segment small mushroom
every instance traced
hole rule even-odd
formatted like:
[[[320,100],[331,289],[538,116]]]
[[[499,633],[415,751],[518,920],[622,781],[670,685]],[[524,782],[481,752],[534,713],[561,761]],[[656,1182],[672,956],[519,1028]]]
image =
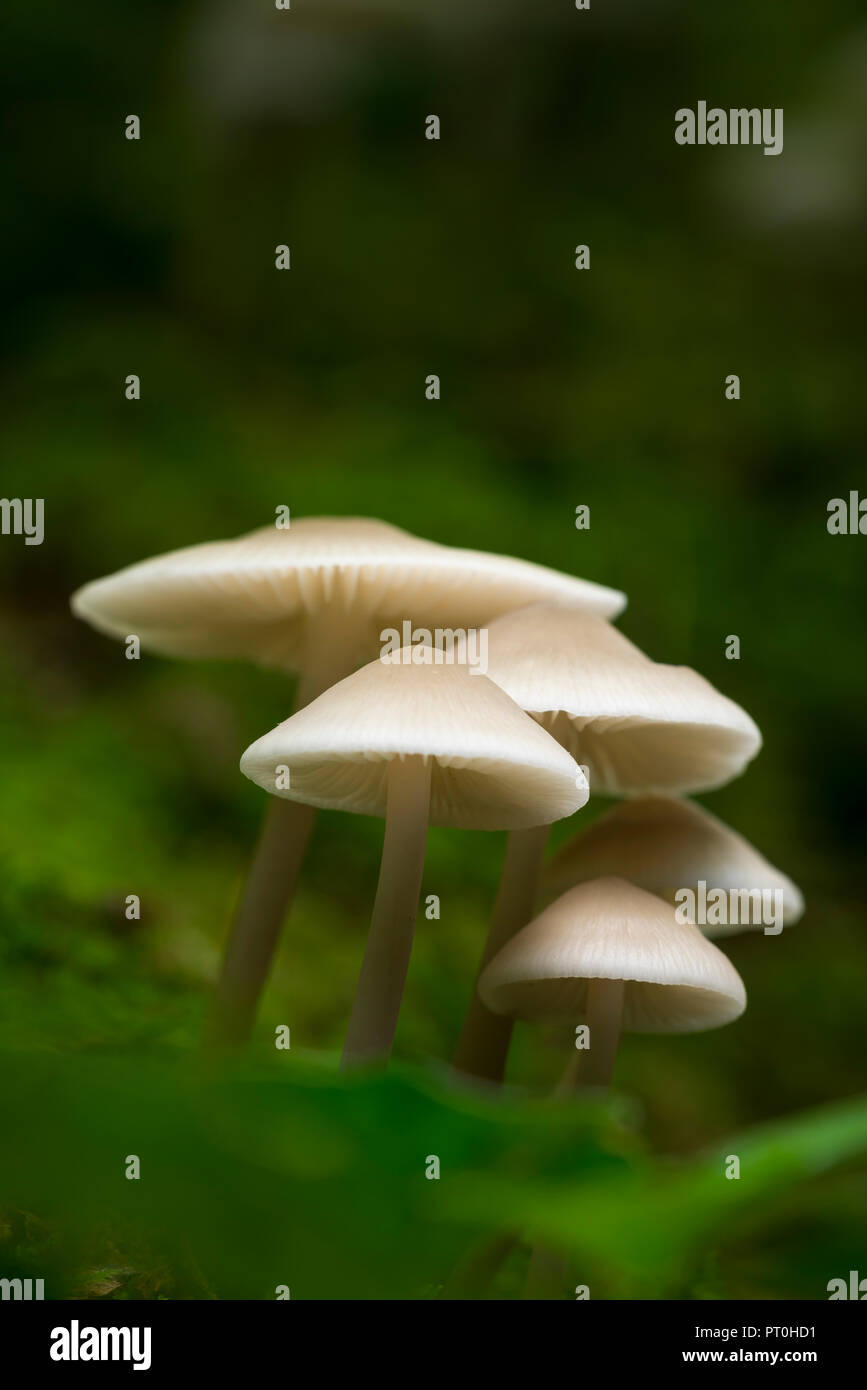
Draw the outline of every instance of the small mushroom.
[[[410,955],[422,875],[428,824],[490,829],[525,827],[571,815],[586,799],[586,786],[572,758],[493,683],[463,666],[419,662],[416,648],[405,648],[392,661],[377,660],[349,676],[252,745],[241,758],[241,770],[266,791],[321,807],[341,809],[385,817],[384,845],[375,905],[343,1055],[344,1063],[388,1057],[391,1049]]]
[[[611,1080],[621,1031],[651,1033],[704,1031],[735,1020],[746,1007],[745,987],[733,964],[691,924],[679,922],[671,905],[618,877],[607,877],[574,886],[511,939],[487,967],[478,984],[483,1000],[492,1011],[531,1021],[586,1022],[589,1047],[575,1050],[557,1089],[559,1094],[573,1092],[577,1086],[607,1090]],[[542,1243],[532,1249],[525,1294],[529,1299],[561,1295],[565,1282],[566,1263],[562,1255]]]
[[[743,982],[728,958],[691,924],[679,922],[672,906],[621,878],[609,877],[578,885],[566,892],[509,941],[485,969],[478,984],[481,997],[493,1012],[532,1021],[588,1022],[589,1049],[575,1052],[583,1060],[579,1076],[584,1086],[609,1087],[621,1030],[643,1033],[701,1032],[735,1020],[747,1006]]]
[[[376,653],[382,628],[410,621],[423,627],[474,628],[515,606],[543,598],[567,601],[609,616],[621,611],[626,599],[616,591],[521,560],[442,546],[375,519],[314,517],[265,527],[236,539],[195,545],[141,562],[80,588],[70,600],[74,614],[116,639],[137,633],[144,648],[166,656],[193,658],[241,658],[299,673],[295,708],[301,708]],[[291,901],[313,825],[313,807],[276,800],[270,804],[225,951],[209,1032],[217,1043],[240,1043],[248,1036],[284,919]]]
[[[700,898],[699,884],[704,881],[707,892],[721,891],[727,895],[778,894],[782,909],[782,925],[791,925],[802,915],[804,904],[799,888],[741,836],[695,802],[672,797],[643,797],[622,801],[565,844],[544,869],[542,882],[543,896],[549,901],[581,882],[616,874],[675,905],[686,888]],[[698,924],[705,935],[713,939],[747,929],[763,929],[762,913],[751,912],[749,921]]]
[[[761,734],[748,714],[690,668],[656,664],[604,619],[561,604],[539,603],[503,616],[489,626],[488,675],[568,749],[587,772],[591,791],[615,795],[656,791],[679,792],[716,787],[739,774],[761,746]],[[546,839],[544,828],[509,840],[503,874],[479,971],[532,915]],[[496,1082],[502,1080],[511,1031],[509,1019],[495,1019],[474,991],[453,1063],[458,1071]]]

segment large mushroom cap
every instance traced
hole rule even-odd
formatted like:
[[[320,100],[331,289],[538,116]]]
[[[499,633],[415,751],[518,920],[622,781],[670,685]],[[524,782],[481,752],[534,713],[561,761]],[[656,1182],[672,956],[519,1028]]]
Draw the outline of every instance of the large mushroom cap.
[[[651,1033],[703,1031],[728,1022],[742,1014],[746,1004],[745,986],[730,961],[691,924],[680,924],[671,905],[620,878],[610,877],[579,885],[567,892],[518,933],[498,953],[483,972],[478,985],[481,998],[492,1011],[531,1020],[575,1021],[585,1015],[588,979],[625,980],[623,1026],[630,1031]]]
[[[609,623],[595,615],[557,604],[541,603],[504,615],[489,626],[488,673],[519,705],[547,727],[589,771],[592,791],[614,795],[644,792],[679,792],[705,790],[721,785],[740,773],[761,746],[761,734],[748,714],[691,668],[654,663]]]
[[[803,914],[804,900],[797,886],[736,832],[694,802],[670,797],[647,798],[622,801],[562,847],[544,870],[543,889],[546,898],[554,898],[575,885],[615,873],[674,904],[677,891],[688,888],[695,890],[702,880],[708,889],[729,892],[781,892],[784,924],[792,924]],[[761,912],[739,925],[700,925],[707,936],[723,936],[750,926],[762,929]]]
[[[404,648],[394,665],[377,659],[345,679],[251,745],[241,758],[241,772],[268,791],[315,805],[381,816],[385,814],[388,764],[392,759],[419,756],[432,760],[430,823],[482,829],[511,829],[551,823],[578,810],[587,800],[587,784],[571,756],[483,675],[473,673],[466,665],[410,664],[418,649]],[[289,768],[289,788],[280,787],[277,767]]]
[[[270,525],[234,540],[201,544],[150,559],[83,586],[72,598],[73,611],[100,631],[119,638],[136,633],[145,647],[171,657],[242,657],[293,669],[303,661],[308,621],[327,611],[343,615],[343,639],[368,655],[382,625],[409,620],[426,626],[477,627],[516,605],[544,598],[558,599],[613,616],[626,604],[621,593],[523,561],[455,549],[420,539],[386,523],[366,518],[301,518],[284,530]]]

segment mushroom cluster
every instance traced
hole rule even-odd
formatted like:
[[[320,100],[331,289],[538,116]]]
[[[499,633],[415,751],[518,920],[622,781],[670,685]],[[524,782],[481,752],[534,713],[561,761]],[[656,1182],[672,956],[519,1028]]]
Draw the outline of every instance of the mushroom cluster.
[[[284,528],[275,523],[234,540],[201,544],[155,557],[83,586],[72,596],[72,611],[101,632],[119,639],[136,634],[143,649],[172,657],[246,659],[297,675],[295,705],[298,711],[379,652],[381,629],[409,623],[414,630],[474,630],[519,606],[545,599],[573,604],[610,618],[625,607],[625,597],[614,590],[513,558],[454,548],[422,540],[382,521],[365,518],[301,518]],[[284,920],[289,909],[312,829],[315,801],[289,793],[271,800],[227,943],[213,1007],[209,1036],[214,1043],[239,1044],[248,1037]]]
[[[309,518],[157,557],[85,586],[72,597],[73,611],[103,633],[123,639],[136,634],[143,649],[174,657],[243,658],[296,675],[295,711],[243,752],[240,771],[270,795],[260,838],[231,927],[211,1008],[208,1044],[237,1045],[248,1039],[319,807],[381,817],[385,829],[378,884],[343,1056],[345,1063],[383,1061],[391,1052],[417,918],[428,824],[509,832],[500,884],[454,1063],[454,1073],[496,1086],[504,1079],[513,1020],[557,1020],[576,1026],[576,1046],[558,1090],[609,1086],[621,1032],[690,1032],[726,1024],[743,1012],[747,995],[737,971],[710,938],[752,926],[774,935],[804,908],[797,887],[734,832],[684,796],[718,787],[741,773],[761,747],[760,732],[746,713],[693,670],[654,663],[612,625],[626,602],[615,590],[516,559],[430,543],[374,519]],[[544,864],[549,827],[582,809],[591,794],[624,799]],[[484,631],[486,662],[471,661],[463,636]]]

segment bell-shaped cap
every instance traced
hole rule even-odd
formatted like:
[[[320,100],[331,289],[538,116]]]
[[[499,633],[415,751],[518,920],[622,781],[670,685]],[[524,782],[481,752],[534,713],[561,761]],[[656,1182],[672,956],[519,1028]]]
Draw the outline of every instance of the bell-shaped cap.
[[[488,675],[521,706],[552,732],[588,771],[591,792],[613,795],[704,790],[720,786],[740,773],[762,745],[760,732],[748,714],[691,668],[654,663],[609,623],[595,615],[547,602],[506,614],[490,625],[488,637]]]
[[[571,756],[488,679],[467,666],[418,662],[420,648],[403,648],[391,663],[378,659],[344,679],[250,746],[241,758],[241,772],[269,792],[315,805],[381,816],[385,815],[388,765],[392,759],[419,756],[432,761],[430,823],[468,828],[508,829],[547,824],[573,813],[587,801],[587,783]]]
[[[586,1016],[587,980],[599,979],[624,981],[623,1029],[644,1033],[704,1031],[734,1020],[747,1005],[744,984],[732,964],[694,925],[678,922],[673,907],[621,878],[610,877],[573,887],[518,933],[496,955],[480,976],[479,995],[492,1012],[533,1020],[574,1021]]]
[[[578,884],[617,873],[634,884],[675,904],[676,896],[688,888],[699,898],[699,883],[704,882],[707,892],[721,890],[727,894],[750,894],[749,912],[737,911],[738,921],[721,924],[698,922],[706,936],[718,937],[749,929],[763,929],[762,911],[754,911],[755,894],[780,894],[783,925],[791,925],[803,914],[803,897],[794,882],[768,862],[749,842],[695,802],[669,797],[648,797],[622,801],[565,844],[544,868],[542,890],[549,900]],[[688,902],[681,896],[677,905],[687,912]]]
[[[310,624],[328,616],[331,639],[347,648],[347,667],[374,652],[381,627],[408,621],[428,627],[479,627],[518,604],[549,597],[613,615],[626,604],[622,593],[520,560],[455,549],[418,538],[374,518],[300,518],[285,529],[269,525],[237,539],[197,545],[140,562],[79,589],[72,597],[72,611],[101,632],[121,639],[135,632],[145,648],[170,656],[194,658],[245,658],[294,670],[303,665]]]

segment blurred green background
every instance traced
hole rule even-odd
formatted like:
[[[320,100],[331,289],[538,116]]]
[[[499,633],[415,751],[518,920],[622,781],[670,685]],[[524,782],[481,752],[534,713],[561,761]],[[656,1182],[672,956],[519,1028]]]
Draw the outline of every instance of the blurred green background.
[[[6,0],[0,74],[7,97],[2,158],[2,446],[4,495],[45,498],[45,544],[1,538],[0,1043],[12,1122],[2,1143],[0,1265],[55,1270],[55,1290],[113,1297],[268,1297],[284,1281],[301,1297],[438,1297],[471,1244],[519,1217],[547,1232],[552,1192],[575,1216],[553,1220],[597,1296],[824,1298],[827,1280],[867,1261],[865,1148],[844,1120],[864,1083],[865,540],[827,534],[827,501],[864,488],[863,313],[867,27],[855,2],[694,4],[609,0],[579,14],[565,1],[295,0],[287,13],[262,0],[67,5]],[[240,752],[290,711],[291,682],[245,666],[139,661],[70,618],[67,597],[82,583],[144,556],[266,524],[280,503],[297,515],[375,515],[434,540],[518,555],[626,590],[623,630],[657,660],[693,665],[758,720],[766,745],[747,775],[705,801],[797,880],[808,902],[803,922],[778,938],[747,934],[725,945],[748,987],[749,1011],[735,1026],[691,1038],[626,1038],[616,1071],[624,1112],[563,1114],[538,1100],[560,1071],[564,1037],[518,1028],[505,1103],[452,1094],[440,1069],[457,1040],[502,856],[503,836],[433,830],[422,892],[441,896],[441,921],[420,923],[390,1078],[368,1083],[334,1077],[376,882],[381,823],[323,813],[248,1063],[229,1079],[196,1079],[207,1141],[189,1120],[187,1060],[195,1051],[221,944],[263,810],[264,795],[237,772]],[[731,1135],[778,1122],[794,1148],[741,1216],[675,1202],[684,1238],[668,1266],[630,1223],[630,1183],[686,1181]],[[698,103],[785,108],[785,153],[675,145],[674,110]],[[147,1136],[163,1175],[145,1200],[117,1177]],[[631,1175],[611,1201],[633,1236],[586,1224],[621,1166]],[[818,1164],[790,1135],[839,1131]],[[518,1295],[525,1249],[499,1275],[498,1294]],[[423,1180],[425,1154],[452,1154],[439,1185]],[[292,1052],[274,1054],[276,1024],[291,1025]],[[67,1155],[60,1175],[43,1170],[44,1146]],[[141,895],[142,922],[124,920],[128,893]],[[423,139],[427,114],[440,115],[442,140]],[[124,399],[127,374],[141,375],[142,400]],[[273,268],[279,243],[291,246],[291,272]],[[427,374],[441,376],[442,400],[425,400]],[[123,138],[129,113],[141,116],[141,141]],[[590,245],[591,269],[575,271],[576,244]],[[727,374],[741,376],[741,400],[724,399]],[[591,530],[574,529],[577,504],[591,506]],[[741,661],[725,660],[727,635],[741,636]],[[204,1196],[187,1201],[199,1154]],[[459,1188],[475,1170],[488,1199]]]

